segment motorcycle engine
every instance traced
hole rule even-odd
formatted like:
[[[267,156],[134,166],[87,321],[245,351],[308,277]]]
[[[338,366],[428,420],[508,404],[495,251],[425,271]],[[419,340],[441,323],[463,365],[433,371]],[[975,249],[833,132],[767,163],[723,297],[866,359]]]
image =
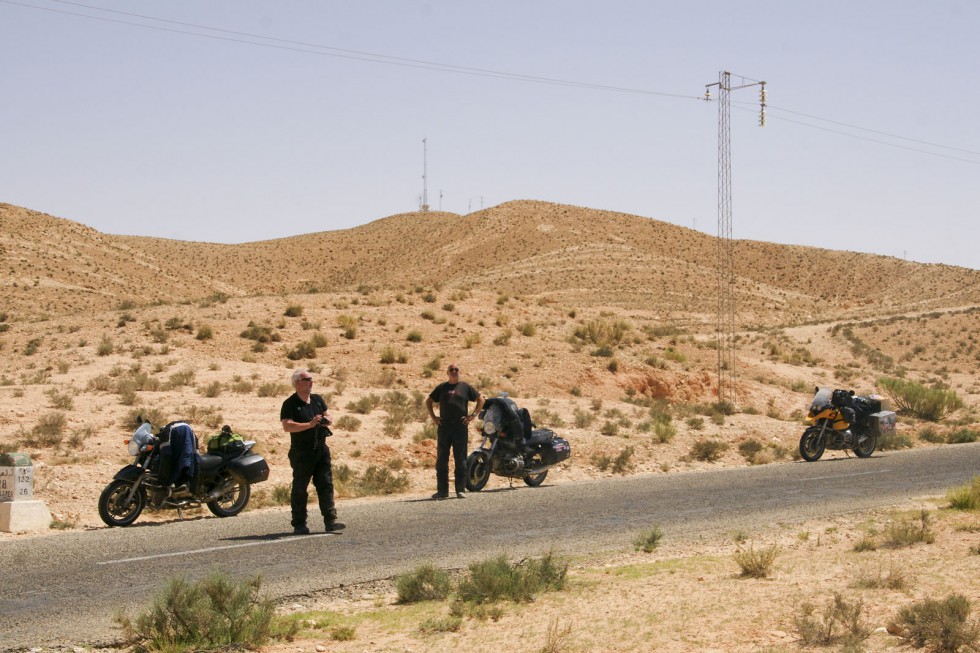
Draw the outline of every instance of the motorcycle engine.
[[[506,457],[501,462],[501,466],[504,472],[508,474],[519,473],[524,469],[524,462],[523,457],[516,456],[512,457]]]

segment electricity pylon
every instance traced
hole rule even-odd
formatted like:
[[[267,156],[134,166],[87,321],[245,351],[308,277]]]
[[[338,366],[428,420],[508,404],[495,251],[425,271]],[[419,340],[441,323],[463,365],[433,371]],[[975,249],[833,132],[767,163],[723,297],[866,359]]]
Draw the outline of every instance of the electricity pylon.
[[[735,326],[736,277],[734,244],[732,238],[732,195],[730,127],[730,94],[732,90],[760,86],[760,109],[759,126],[765,126],[766,82],[740,77],[741,83],[737,86],[732,86],[730,72],[724,71],[719,74],[719,82],[706,85],[705,100],[711,100],[710,87],[717,86],[719,91],[718,112],[718,277],[717,325],[718,401],[736,405]]]

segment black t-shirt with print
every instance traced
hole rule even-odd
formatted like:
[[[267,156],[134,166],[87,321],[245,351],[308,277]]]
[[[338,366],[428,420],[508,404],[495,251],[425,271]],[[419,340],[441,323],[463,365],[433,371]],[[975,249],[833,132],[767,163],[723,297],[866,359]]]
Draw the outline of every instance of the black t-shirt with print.
[[[298,423],[308,423],[317,415],[327,411],[327,405],[321,396],[317,394],[311,394],[309,403],[303,401],[298,394],[294,393],[283,402],[280,414],[280,420],[289,419]],[[325,445],[326,430],[320,426],[315,427],[298,432],[290,433],[291,444],[290,449],[294,451],[313,451],[317,449],[322,449]]]
[[[439,403],[440,409],[439,415],[443,426],[465,428],[461,419],[467,415],[467,403],[471,401],[477,401],[479,393],[466,382],[461,381],[454,384],[447,381],[437,386],[429,395],[432,400]]]

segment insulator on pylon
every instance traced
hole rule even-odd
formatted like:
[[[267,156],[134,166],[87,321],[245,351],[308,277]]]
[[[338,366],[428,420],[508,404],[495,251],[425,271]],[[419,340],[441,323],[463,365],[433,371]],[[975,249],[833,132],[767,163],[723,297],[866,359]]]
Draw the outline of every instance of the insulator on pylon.
[[[759,121],[759,125],[760,127],[764,127],[766,123],[766,115],[764,107],[763,108],[760,112]]]
[[[704,98],[705,101],[709,101],[711,100],[711,96],[710,89],[706,89],[705,93]]]
[[[767,102],[767,93],[765,87],[760,88],[760,96],[759,94],[760,101],[761,106],[765,106]]]

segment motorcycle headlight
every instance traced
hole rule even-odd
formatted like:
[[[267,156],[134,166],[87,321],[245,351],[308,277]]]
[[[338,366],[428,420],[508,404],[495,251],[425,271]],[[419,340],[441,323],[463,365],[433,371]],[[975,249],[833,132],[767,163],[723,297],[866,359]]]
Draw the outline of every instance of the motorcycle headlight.
[[[491,421],[485,421],[483,427],[483,432],[488,435],[494,434],[497,430],[496,425]]]

